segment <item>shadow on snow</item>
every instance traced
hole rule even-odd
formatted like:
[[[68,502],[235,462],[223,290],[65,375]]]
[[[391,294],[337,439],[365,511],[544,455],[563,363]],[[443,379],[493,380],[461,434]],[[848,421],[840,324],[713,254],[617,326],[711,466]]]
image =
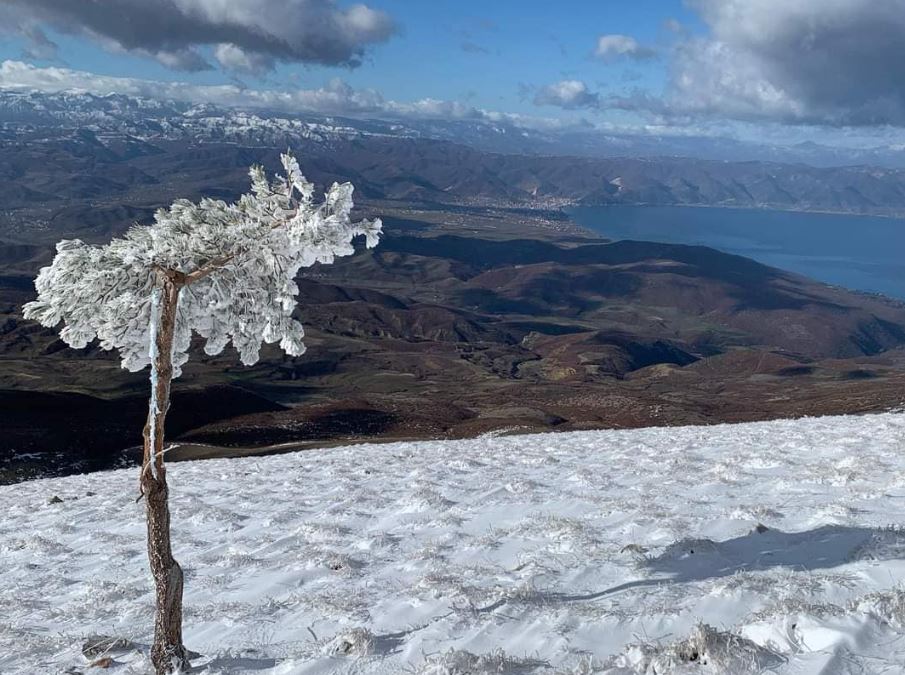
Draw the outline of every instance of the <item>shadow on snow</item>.
[[[641,558],[641,566],[655,576],[625,583],[599,591],[582,594],[545,593],[538,599],[542,602],[560,602],[591,601],[633,588],[704,581],[726,577],[743,572],[756,572],[782,568],[805,572],[830,569],[858,560],[891,560],[905,557],[905,530],[826,525],[809,531],[792,533],[768,529],[756,529],[745,535],[720,542],[704,539],[683,539],[666,547],[658,556]],[[507,599],[501,599],[477,611],[490,612],[508,603]]]

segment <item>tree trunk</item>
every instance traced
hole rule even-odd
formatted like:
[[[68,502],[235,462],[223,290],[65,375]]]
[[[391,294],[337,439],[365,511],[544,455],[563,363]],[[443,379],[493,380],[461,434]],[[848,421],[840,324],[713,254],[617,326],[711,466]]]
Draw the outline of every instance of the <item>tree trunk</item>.
[[[144,430],[144,459],[140,483],[146,504],[148,557],[156,588],[156,607],[154,640],[150,658],[158,675],[163,675],[188,668],[189,664],[182,638],[182,609],[183,571],[172,555],[170,535],[170,518],[164,458],[164,424],[169,402],[172,373],[172,354],[178,297],[181,286],[171,275],[161,273],[152,305],[152,355],[151,401],[147,423]]]

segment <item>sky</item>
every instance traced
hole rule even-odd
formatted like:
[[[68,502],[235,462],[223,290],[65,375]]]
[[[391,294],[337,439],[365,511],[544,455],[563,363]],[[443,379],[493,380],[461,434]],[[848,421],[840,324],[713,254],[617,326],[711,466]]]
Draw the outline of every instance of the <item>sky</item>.
[[[0,11],[0,87],[112,91],[236,105],[359,116],[482,119],[550,129],[598,128],[603,131],[687,135],[725,135],[746,139],[813,140],[851,146],[905,143],[905,0],[431,0],[367,0],[366,4],[331,0],[3,0]]]

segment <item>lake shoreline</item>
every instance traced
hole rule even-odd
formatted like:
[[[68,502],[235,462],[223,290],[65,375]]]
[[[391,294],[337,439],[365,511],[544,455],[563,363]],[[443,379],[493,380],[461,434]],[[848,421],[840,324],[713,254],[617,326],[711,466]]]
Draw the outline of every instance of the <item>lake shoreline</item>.
[[[886,220],[897,220],[905,223],[905,209],[899,215],[838,210],[799,208],[782,208],[768,205],[762,206],[730,205],[706,203],[695,204],[689,203],[664,204],[649,202],[590,204],[578,202],[574,202],[558,209],[571,219],[573,210],[580,209],[637,208],[672,208],[695,209],[707,209],[727,211],[739,211],[765,213],[812,214],[816,215],[845,216],[864,218],[874,218]],[[578,227],[586,227],[576,222],[572,219]]]
[[[896,254],[905,248],[905,228],[898,225],[899,218],[847,213],[829,213],[736,207],[679,205],[674,206],[610,204],[599,206],[574,206],[564,209],[575,224],[610,240],[637,240],[676,244],[705,246],[744,257],[833,285],[872,295],[885,296],[897,301],[905,301],[905,261]]]

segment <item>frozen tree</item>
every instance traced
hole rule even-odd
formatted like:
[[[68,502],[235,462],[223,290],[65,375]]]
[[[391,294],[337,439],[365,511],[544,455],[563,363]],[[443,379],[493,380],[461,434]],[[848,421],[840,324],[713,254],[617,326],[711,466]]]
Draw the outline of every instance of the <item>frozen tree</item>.
[[[206,354],[219,354],[231,341],[245,365],[256,363],[262,343],[276,343],[291,356],[304,353],[303,328],[292,316],[299,290],[294,279],[300,268],[354,253],[353,238],[363,235],[369,248],[375,246],[381,233],[381,220],[351,222],[352,184],[334,184],[319,203],[291,153],[281,156],[285,174],[269,182],[261,166],[250,169],[252,191],[233,203],[206,198],[197,203],[181,199],[156,213],[153,225],[132,227],[124,236],[98,247],[75,240],[60,241],[53,263],[41,270],[36,280],[37,299],[25,305],[25,316],[50,328],[64,322],[60,337],[71,347],[82,348],[97,337],[103,349],[118,349],[123,367],[135,372],[149,365],[151,386],[149,411],[144,433],[144,457],[139,484],[146,503],[149,561],[156,587],[155,637],[150,657],[158,674],[172,672],[189,666],[182,638],[182,570],[172,556],[164,447],[164,425],[172,382],[186,362],[193,333],[204,338]]]

